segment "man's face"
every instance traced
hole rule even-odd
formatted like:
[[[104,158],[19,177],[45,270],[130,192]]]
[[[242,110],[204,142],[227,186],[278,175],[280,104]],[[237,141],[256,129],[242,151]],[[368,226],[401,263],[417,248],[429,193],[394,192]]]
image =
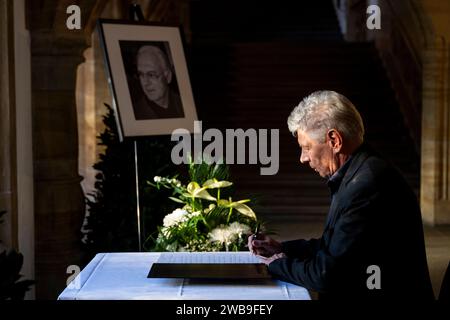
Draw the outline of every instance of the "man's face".
[[[298,143],[301,149],[300,161],[302,164],[307,163],[309,164],[311,168],[318,172],[321,177],[326,178],[332,176],[333,160],[333,150],[329,143],[326,140],[324,143],[320,143],[313,139],[305,132],[299,129],[297,131]]]
[[[168,85],[170,81],[170,71],[164,69],[157,57],[150,55],[140,55],[137,62],[137,67],[139,79],[142,88],[144,92],[148,99],[155,102],[160,104],[161,100],[165,97],[168,90]]]

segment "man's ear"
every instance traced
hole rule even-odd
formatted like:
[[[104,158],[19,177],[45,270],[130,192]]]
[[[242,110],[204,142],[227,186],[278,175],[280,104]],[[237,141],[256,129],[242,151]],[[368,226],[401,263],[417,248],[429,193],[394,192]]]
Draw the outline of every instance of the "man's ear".
[[[165,79],[166,77],[167,84],[170,84],[172,80],[172,74],[171,70],[165,70],[164,73]]]
[[[342,148],[342,143],[343,141],[342,136],[338,131],[334,129],[330,129],[327,133],[327,142],[333,150],[336,153],[340,152],[340,151]]]

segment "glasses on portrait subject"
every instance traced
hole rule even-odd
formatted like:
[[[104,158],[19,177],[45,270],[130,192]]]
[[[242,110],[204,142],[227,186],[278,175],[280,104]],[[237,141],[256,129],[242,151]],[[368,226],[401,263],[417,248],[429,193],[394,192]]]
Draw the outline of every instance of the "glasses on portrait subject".
[[[160,78],[162,74],[161,73],[151,72],[138,72],[137,74],[140,79],[149,80],[156,80]]]

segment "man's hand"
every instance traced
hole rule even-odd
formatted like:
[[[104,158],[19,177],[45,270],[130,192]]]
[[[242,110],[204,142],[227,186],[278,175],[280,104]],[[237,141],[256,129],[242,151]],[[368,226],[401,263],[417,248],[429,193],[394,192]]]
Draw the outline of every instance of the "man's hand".
[[[269,257],[258,256],[262,261],[264,264],[268,265],[272,262],[278,259],[282,258],[286,258],[287,256],[283,253],[277,253],[279,254],[275,254],[270,257]]]
[[[253,254],[258,255],[264,257],[270,257],[276,254],[281,253],[282,249],[282,244],[264,234],[258,234],[257,240],[251,234],[248,238],[248,245],[249,249]]]

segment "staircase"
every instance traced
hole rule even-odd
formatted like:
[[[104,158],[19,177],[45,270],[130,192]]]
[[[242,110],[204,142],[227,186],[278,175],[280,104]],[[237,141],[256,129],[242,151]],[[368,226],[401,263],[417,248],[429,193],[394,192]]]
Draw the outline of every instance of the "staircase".
[[[238,197],[261,195],[261,199],[256,213],[266,219],[306,217],[323,218],[327,212],[330,200],[326,182],[308,167],[299,163],[300,152],[296,140],[287,129],[286,120],[291,111],[307,94],[320,89],[334,90],[347,96],[361,112],[366,128],[366,141],[395,164],[403,173],[417,193],[419,189],[419,157],[415,152],[414,145],[409,136],[393,92],[374,45],[370,43],[346,43],[341,38],[331,1],[314,1],[314,7],[304,8],[294,22],[289,16],[296,12],[290,7],[278,8],[271,21],[280,20],[280,24],[272,23],[273,29],[242,29],[238,32],[232,27],[219,29],[220,23],[216,25],[209,24],[212,10],[208,1],[195,1],[192,9],[193,37],[194,41],[191,52],[191,73],[196,104],[205,129],[211,127],[222,129],[229,128],[280,129],[280,164],[278,174],[271,176],[260,176],[260,165],[231,165]],[[239,25],[239,18],[228,19],[227,23],[232,26]],[[319,19],[307,18],[315,13],[324,15]],[[282,20],[282,8],[286,11],[287,21]],[[200,14],[208,8],[209,15]]]
[[[241,41],[281,40],[324,41],[342,40],[334,9],[330,0],[313,0],[303,1],[281,0],[274,1],[260,0],[191,0],[191,27],[195,42],[210,43],[219,43]]]

